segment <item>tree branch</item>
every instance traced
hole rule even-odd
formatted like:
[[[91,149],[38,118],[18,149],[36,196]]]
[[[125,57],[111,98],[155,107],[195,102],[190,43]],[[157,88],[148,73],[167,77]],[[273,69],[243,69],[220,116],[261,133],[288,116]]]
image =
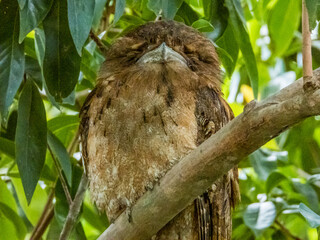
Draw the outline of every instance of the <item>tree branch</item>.
[[[302,0],[302,31],[303,43],[302,47],[303,61],[303,74],[304,78],[309,78],[313,76],[312,67],[312,63],[311,44],[311,35],[309,26],[309,22],[308,11],[307,9],[305,0]]]
[[[98,239],[126,240],[135,239],[149,239],[197,197],[210,187],[215,180],[222,176],[241,160],[264,144],[290,127],[308,117],[320,114],[320,90],[315,87],[314,89],[306,92],[303,89],[303,79],[300,79],[295,82],[274,95],[258,103],[252,102],[245,108],[244,112],[211,137],[185,157],[170,170],[151,191],[146,192],[136,203],[132,209],[132,221],[128,223],[128,217],[123,212],[116,220]],[[315,71],[314,81],[320,81],[320,68]]]
[[[60,235],[60,240],[67,240],[74,227],[77,221],[80,210],[84,197],[87,188],[88,180],[85,173],[83,173],[75,198],[70,207],[66,221],[63,227],[63,229]]]

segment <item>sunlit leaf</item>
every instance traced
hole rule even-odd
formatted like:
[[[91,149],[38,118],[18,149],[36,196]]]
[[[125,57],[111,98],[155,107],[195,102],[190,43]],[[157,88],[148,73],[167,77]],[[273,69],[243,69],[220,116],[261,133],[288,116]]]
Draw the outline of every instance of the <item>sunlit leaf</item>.
[[[226,5],[229,11],[230,19],[230,23],[232,27],[235,37],[243,56],[244,60],[246,64],[246,68],[250,79],[251,86],[253,90],[255,98],[259,97],[258,96],[259,79],[256,61],[255,56],[253,51],[248,33],[243,22],[242,14],[239,14],[240,10],[238,4],[239,4],[238,0],[226,0]]]
[[[316,228],[320,226],[320,216],[313,211],[304,204],[302,203],[300,203],[299,208],[300,213],[303,215],[308,222],[312,228]]]
[[[0,105],[0,113],[3,114],[7,111],[8,107],[10,106],[19,87],[23,79],[24,67],[25,60],[24,59],[24,45],[18,43],[19,31],[19,16],[18,5],[16,1],[8,0],[2,0],[0,3],[0,60]]]
[[[20,216],[12,209],[7,205],[1,202],[0,203],[0,222],[2,230],[1,234],[0,235],[0,239],[24,239],[25,236],[27,232],[27,228],[26,227]],[[10,230],[11,227],[12,226],[8,227],[9,223],[14,226],[14,230]],[[4,228],[8,228],[3,231]]]
[[[273,44],[274,49],[273,54],[276,56],[281,56],[288,48],[294,36],[294,32],[296,31],[298,26],[300,22],[300,18],[301,10],[300,12],[301,1],[293,0],[282,0],[278,1],[271,11],[268,26],[270,32],[270,36]]]
[[[27,200],[30,203],[34,191],[40,176],[42,168],[44,164],[46,153],[47,143],[46,145],[47,135],[46,115],[42,100],[38,90],[31,80],[28,80],[25,85],[19,99],[18,114],[16,137],[16,160],[21,177]]]
[[[91,26],[93,20],[93,16],[95,7],[95,1],[93,0],[69,0],[68,3],[68,18],[71,35],[79,55],[81,56],[81,54],[82,48],[85,42],[88,37]],[[122,1],[116,1],[116,5],[117,4]]]
[[[35,189],[33,198],[30,204],[26,201],[26,199],[24,195],[23,185],[21,181],[21,179],[15,178],[11,178],[11,180],[13,184],[21,207],[26,216],[31,223],[34,227],[37,223],[41,215],[47,200],[47,194],[45,190],[41,188],[39,184],[38,183]]]
[[[45,17],[49,11],[51,7],[53,0],[25,0],[25,3],[23,7],[20,11],[20,27],[19,42],[21,43],[29,32],[39,25],[39,24]]]
[[[80,69],[80,58],[75,47],[68,25],[67,2],[63,0],[56,0],[47,16],[43,22],[45,37],[45,53],[43,67],[43,72],[48,89],[50,93],[54,97],[56,101],[61,102],[63,98],[68,97],[73,90],[77,82]]]

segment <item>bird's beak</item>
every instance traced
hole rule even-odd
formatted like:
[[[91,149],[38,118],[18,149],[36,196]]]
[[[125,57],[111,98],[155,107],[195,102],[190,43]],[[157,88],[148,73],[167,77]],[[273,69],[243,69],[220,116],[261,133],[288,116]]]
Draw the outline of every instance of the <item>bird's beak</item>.
[[[159,63],[178,62],[187,66],[187,62],[185,58],[175,51],[169,47],[163,42],[159,47],[143,55],[143,56],[136,62],[140,64],[151,63]]]

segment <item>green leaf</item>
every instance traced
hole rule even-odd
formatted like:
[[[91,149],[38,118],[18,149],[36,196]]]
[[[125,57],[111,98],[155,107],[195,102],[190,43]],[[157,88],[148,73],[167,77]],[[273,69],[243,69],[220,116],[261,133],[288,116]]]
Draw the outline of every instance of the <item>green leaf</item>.
[[[21,83],[23,78],[24,68],[24,45],[18,43],[19,29],[19,18],[18,5],[16,1],[8,0],[2,0],[0,3],[0,48],[0,87],[0,113],[5,114],[8,108],[11,104],[18,89]]]
[[[200,19],[198,20],[194,22],[193,21],[192,27],[196,29],[201,32],[209,32],[213,31],[214,28],[213,27],[211,24],[211,23],[204,19]]]
[[[7,187],[7,184],[3,181],[0,178],[0,202],[7,205],[7,206],[15,211],[17,211],[17,206],[14,198],[12,194]]]
[[[40,89],[42,88],[43,78],[42,74],[41,69],[37,60],[31,57],[27,56],[26,55],[25,64],[25,71],[26,75],[36,83]]]
[[[315,28],[317,23],[316,24],[317,16],[317,10],[319,3],[319,1],[317,0],[305,0],[307,9],[308,10],[309,22],[309,26],[310,30],[314,29]]]
[[[33,84],[31,80],[27,80],[19,99],[17,127],[16,134],[16,161],[18,166],[24,189],[27,201],[30,203],[33,194],[38,181],[44,164],[46,153],[47,143],[46,145],[47,137],[47,130],[46,115],[43,103],[37,87]]]
[[[81,56],[83,46],[88,37],[91,27],[93,19],[95,4],[95,0],[68,0],[68,18],[70,30],[72,38],[79,55]],[[119,0],[115,3],[118,4]]]
[[[261,231],[271,226],[273,223],[275,219],[276,215],[276,209],[275,205],[271,202],[263,202],[261,203],[254,203],[249,205],[245,211],[243,217],[245,224],[253,230]]]
[[[230,79],[235,68],[238,57],[239,50],[239,46],[235,40],[234,34],[230,25],[228,25],[228,26],[221,37],[216,41],[216,43],[220,48],[226,52],[226,54],[223,54],[224,52],[221,54],[219,54],[219,50],[218,48],[217,51],[219,55],[219,59],[220,59]]]
[[[25,3],[22,9],[21,7],[20,13],[20,27],[19,42],[21,43],[29,32],[39,25],[48,13],[52,5],[53,1],[54,0],[25,0]]]
[[[77,82],[80,69],[80,58],[75,47],[68,27],[67,2],[63,0],[56,0],[43,23],[45,35],[45,53],[43,67],[43,72],[48,89],[50,93],[55,99],[57,101],[61,102],[63,98],[68,97],[73,90]]]
[[[116,1],[115,12],[114,19],[114,23],[118,22],[118,21],[123,14],[125,9],[126,4],[126,0],[118,0]]]
[[[282,0],[277,2],[271,11],[269,20],[268,21],[268,26],[274,50],[273,52],[275,56],[282,56],[288,48],[294,36],[294,33],[297,29],[299,25],[300,21],[300,16],[301,12],[300,9],[301,1],[293,0]]]
[[[104,10],[105,9],[106,1],[108,0],[95,0],[95,4],[94,15],[92,24],[94,29],[96,30],[99,27],[101,18]]]
[[[269,174],[275,170],[276,170],[277,166],[277,157],[264,150],[260,149],[258,149],[249,156],[250,161],[255,171],[260,179],[267,180]]]
[[[19,5],[20,9],[23,9],[25,5],[27,0],[17,0]]]
[[[293,181],[293,184],[296,190],[305,197],[310,205],[311,208],[316,211],[319,211],[319,205],[318,207],[319,201],[318,196],[316,192],[313,188],[309,183],[304,184],[296,181]]]
[[[154,12],[157,16],[161,13],[165,20],[166,19],[173,20],[178,10],[182,4],[183,2],[183,0],[149,0],[148,5],[147,5],[150,10]]]
[[[191,26],[193,22],[197,21],[199,17],[198,16],[196,12],[185,2],[183,2],[177,13],[175,17],[175,19],[176,21],[178,17],[181,17],[183,21],[186,25]]]
[[[0,152],[5,154],[9,157],[13,159],[15,159],[15,146],[14,141],[12,141],[8,139],[1,137],[0,138]]]
[[[52,152],[55,157],[59,162],[64,172],[69,185],[70,187],[72,183],[72,172],[70,158],[68,153],[65,147],[60,141],[52,132],[48,130],[47,137],[48,144]]]
[[[204,12],[204,14],[207,20],[213,25],[214,29],[213,33],[209,35],[211,39],[215,40],[222,36],[228,25],[228,17],[229,15],[228,10],[225,6],[224,0],[203,0]]]
[[[11,179],[14,186],[15,191],[17,194],[18,200],[21,207],[26,216],[34,227],[37,223],[42,213],[46,203],[47,197],[47,195],[45,190],[41,188],[39,184],[37,184],[36,189],[35,189],[33,198],[30,204],[27,201],[24,195],[23,185],[21,179],[19,178],[14,178],[12,177]]]
[[[272,172],[267,179],[266,184],[266,192],[268,193],[282,181],[287,179],[284,175],[278,172]]]
[[[79,118],[78,116],[66,115],[61,115],[48,121],[48,129],[54,133],[56,134],[56,132],[61,131],[65,131],[67,128],[72,127],[77,127],[79,123]]]
[[[45,51],[45,35],[43,29],[37,28],[35,30],[35,47],[36,55],[40,66],[42,69],[44,59]]]
[[[23,221],[19,215],[12,209],[7,205],[1,202],[0,203],[0,219],[2,218],[3,218],[10,222],[14,227],[14,231],[13,231],[10,233],[2,232],[1,235],[0,239],[13,239],[13,235],[14,236],[18,237],[15,239],[24,239],[24,238],[27,233],[27,229]],[[0,220],[0,223],[3,229],[4,227],[1,223],[3,220],[2,221]]]
[[[255,99],[257,99],[258,95],[259,79],[256,61],[248,33],[243,22],[240,12],[237,0],[226,0],[226,5],[229,11],[230,23],[232,27],[235,37],[243,56],[248,74],[250,79],[251,86],[253,90]]]
[[[312,228],[316,228],[320,226],[320,216],[313,211],[304,204],[302,203],[300,203],[299,206],[299,210],[301,214],[305,218]]]

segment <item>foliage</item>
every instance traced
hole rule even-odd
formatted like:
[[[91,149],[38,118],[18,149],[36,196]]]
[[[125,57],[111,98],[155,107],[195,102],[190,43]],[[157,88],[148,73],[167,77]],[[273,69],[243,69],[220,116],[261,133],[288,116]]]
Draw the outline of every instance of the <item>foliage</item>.
[[[261,99],[268,97],[301,76],[301,2],[293,0],[114,0],[0,0],[0,112],[1,116],[0,149],[0,222],[3,230],[0,239],[22,239],[30,237],[37,225],[42,212],[50,211],[45,207],[48,197],[54,192],[54,216],[43,236],[47,239],[57,239],[61,230],[68,211],[68,192],[74,197],[83,171],[78,143],[79,110],[85,98],[94,85],[98,69],[104,58],[95,41],[89,38],[89,32],[96,34],[106,46],[132,29],[158,17],[180,21],[199,30],[214,42],[222,64],[224,82],[223,91],[236,115],[242,112],[243,106],[254,98]],[[233,239],[289,239],[295,236],[301,239],[315,239],[320,222],[319,196],[320,188],[320,117],[314,117],[306,120],[268,143],[241,162],[239,175],[242,201],[234,211]],[[79,221],[71,237],[77,239],[95,239],[108,225],[107,217],[98,214],[94,206],[86,196]],[[311,27],[315,28],[320,17],[319,0],[306,0]],[[320,41],[318,36],[319,28],[313,30],[313,63],[315,68],[320,66]]]

